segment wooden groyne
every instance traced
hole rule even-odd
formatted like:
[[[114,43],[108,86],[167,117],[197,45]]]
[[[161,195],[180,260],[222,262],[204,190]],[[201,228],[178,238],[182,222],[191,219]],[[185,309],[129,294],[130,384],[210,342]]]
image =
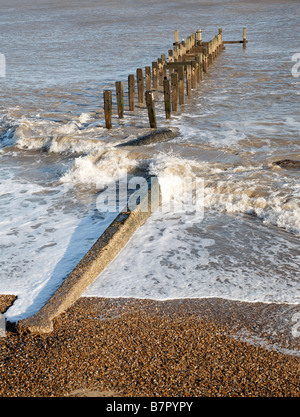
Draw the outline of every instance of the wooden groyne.
[[[180,106],[186,104],[186,97],[191,97],[193,93],[201,83],[209,69],[217,57],[225,48],[224,44],[243,44],[244,49],[248,42],[246,38],[246,28],[243,28],[243,39],[236,41],[224,41],[222,28],[220,28],[214,38],[209,41],[204,42],[202,39],[202,30],[199,29],[184,40],[179,42],[178,30],[175,30],[175,41],[172,48],[168,50],[168,54],[163,54],[149,66],[142,68],[137,68],[136,73],[128,75],[127,98],[127,108],[130,113],[134,112],[136,105],[140,108],[144,106],[147,110],[150,128],[157,128],[155,108],[155,94],[159,93],[163,94],[165,114],[166,119],[170,119],[173,112],[177,112]],[[112,90],[104,90],[104,105],[105,125],[107,129],[112,129],[112,119],[113,113],[112,94]],[[124,118],[124,87],[122,81],[116,81],[115,85],[115,89],[117,109],[116,114],[119,119]]]

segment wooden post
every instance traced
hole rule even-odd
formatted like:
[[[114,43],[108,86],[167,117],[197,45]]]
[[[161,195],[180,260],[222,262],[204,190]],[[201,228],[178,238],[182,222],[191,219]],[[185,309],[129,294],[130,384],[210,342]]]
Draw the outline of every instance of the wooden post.
[[[163,79],[167,77],[167,67],[165,64],[163,67]]]
[[[144,79],[143,70],[142,68],[138,68],[137,71],[137,80],[138,98],[138,102],[139,104],[143,104],[144,102]]]
[[[212,49],[212,39],[209,43],[208,48],[208,59],[209,57],[208,62],[210,66],[213,62]]]
[[[178,43],[178,30],[175,30],[175,44]]]
[[[134,74],[130,74],[128,77],[128,89],[129,107],[129,111],[134,111],[135,103],[135,78]]]
[[[181,58],[183,54],[183,48],[181,42],[178,47],[178,59],[179,61],[183,60]]]
[[[217,36],[217,49],[218,55],[221,51],[221,36],[219,33]]]
[[[186,68],[186,82],[187,96],[191,96],[192,89],[191,84],[191,65],[187,65]]]
[[[118,115],[120,119],[123,118],[124,105],[123,90],[123,84],[120,80],[115,83],[116,87],[116,98],[118,110]]]
[[[216,58],[217,54],[217,40],[216,35],[213,40],[213,53],[214,59]]]
[[[158,63],[156,62],[152,62],[152,81],[153,89],[157,89],[158,87]]]
[[[214,60],[213,51],[213,40],[211,40],[209,44],[209,56],[210,58],[209,63],[212,64]]]
[[[159,86],[162,86],[163,84],[163,63],[161,58],[158,58],[158,72]]]
[[[197,78],[196,69],[197,65],[196,61],[192,61],[191,64],[191,89],[195,89],[197,86]]]
[[[196,42],[196,33],[193,33],[191,36],[192,42],[192,46],[195,46]]]
[[[174,62],[177,62],[178,60],[178,45],[175,45],[174,48]]]
[[[153,93],[148,91],[147,91],[145,95],[146,97],[146,103],[148,111],[149,122],[150,124],[150,128],[155,128],[157,127],[156,122],[156,117],[155,113],[154,100]]]
[[[206,73],[207,73],[207,58],[208,54],[207,52],[207,48],[205,48],[207,47],[203,48],[203,72]]]
[[[171,74],[171,84],[172,102],[172,111],[175,112],[178,110],[178,74],[175,72]]]
[[[190,45],[190,37],[187,37],[186,42],[186,52],[189,52],[191,48]]]
[[[173,51],[172,49],[168,51],[168,62],[174,62]],[[173,72],[173,69],[170,68],[169,70],[169,74],[170,76]]]
[[[150,66],[146,66],[145,69],[145,77],[146,91],[151,91],[151,68]]]
[[[185,87],[184,66],[180,66],[178,69],[178,84],[179,100],[179,104],[181,105],[185,104]]]
[[[169,79],[165,78],[163,82],[164,90],[164,97],[165,109],[166,117],[168,120],[171,116],[171,84]]]
[[[112,125],[111,126],[112,107],[112,91],[110,90],[104,90],[104,95],[103,93],[104,99],[104,105],[105,121],[106,127],[107,129],[111,129]]]
[[[198,29],[197,32],[197,44],[199,47],[202,43],[202,33],[201,29]]]
[[[246,28],[243,28],[243,48],[246,48]]]
[[[197,72],[197,83],[199,84],[203,79],[203,53],[199,53],[196,57],[196,61],[198,65]]]
[[[182,55],[185,55],[186,53],[186,45],[185,41],[182,41],[181,43],[181,47]]]

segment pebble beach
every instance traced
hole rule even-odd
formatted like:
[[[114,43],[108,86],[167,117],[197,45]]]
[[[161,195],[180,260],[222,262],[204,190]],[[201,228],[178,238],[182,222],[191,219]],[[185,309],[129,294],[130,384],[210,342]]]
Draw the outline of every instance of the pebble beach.
[[[298,306],[279,304],[245,303],[214,298],[208,299],[190,299],[159,301],[132,299],[95,298],[79,298],[69,309],[55,319],[53,332],[43,335],[19,334],[12,323],[7,323],[6,337],[0,338],[0,397],[200,397],[298,397],[300,392],[299,375],[299,339],[291,334],[292,316],[300,310]],[[0,308],[3,313],[13,301],[14,296],[1,296]]]

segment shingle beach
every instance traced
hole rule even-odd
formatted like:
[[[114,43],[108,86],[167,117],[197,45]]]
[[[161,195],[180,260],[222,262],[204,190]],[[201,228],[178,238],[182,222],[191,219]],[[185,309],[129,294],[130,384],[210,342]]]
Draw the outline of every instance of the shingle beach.
[[[0,396],[5,397],[16,397],[39,396],[43,397],[82,396],[163,396],[197,397],[206,396],[299,396],[300,391],[299,376],[299,338],[293,337],[288,329],[288,324],[297,310],[297,306],[255,303],[245,303],[215,299],[189,299],[158,302],[150,300],[123,299],[81,298],[55,320],[53,332],[44,335],[18,334],[11,325],[5,337],[0,338]],[[11,297],[2,297],[0,306],[2,311],[12,302]]]

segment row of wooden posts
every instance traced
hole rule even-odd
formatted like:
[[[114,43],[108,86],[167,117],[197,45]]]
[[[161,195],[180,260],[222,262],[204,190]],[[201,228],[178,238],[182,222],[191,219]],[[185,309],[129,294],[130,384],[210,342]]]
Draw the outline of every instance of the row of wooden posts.
[[[168,50],[168,60],[164,54],[156,61],[152,63],[152,67],[148,66],[145,67],[145,75],[143,68],[138,68],[136,72],[136,77],[133,73],[128,76],[128,107],[129,111],[134,111],[136,96],[135,84],[137,87],[137,97],[139,105],[146,103],[150,127],[157,128],[153,91],[159,90],[159,86],[163,89],[165,113],[167,119],[171,118],[171,113],[178,111],[178,105],[185,105],[185,96],[190,97],[193,89],[195,89],[203,79],[204,75],[219,53],[225,48],[224,44],[229,43],[243,43],[244,48],[247,42],[246,37],[246,28],[243,29],[243,41],[230,41],[224,42],[222,38],[222,29],[220,28],[218,33],[210,42],[203,42],[201,29],[189,36],[185,41],[179,42],[178,37],[178,30],[175,31],[175,41],[173,44],[173,49]],[[112,124],[112,90],[104,90],[104,111],[106,128],[111,130]],[[115,83],[116,93],[116,99],[119,119],[124,118],[124,92],[122,80]]]

